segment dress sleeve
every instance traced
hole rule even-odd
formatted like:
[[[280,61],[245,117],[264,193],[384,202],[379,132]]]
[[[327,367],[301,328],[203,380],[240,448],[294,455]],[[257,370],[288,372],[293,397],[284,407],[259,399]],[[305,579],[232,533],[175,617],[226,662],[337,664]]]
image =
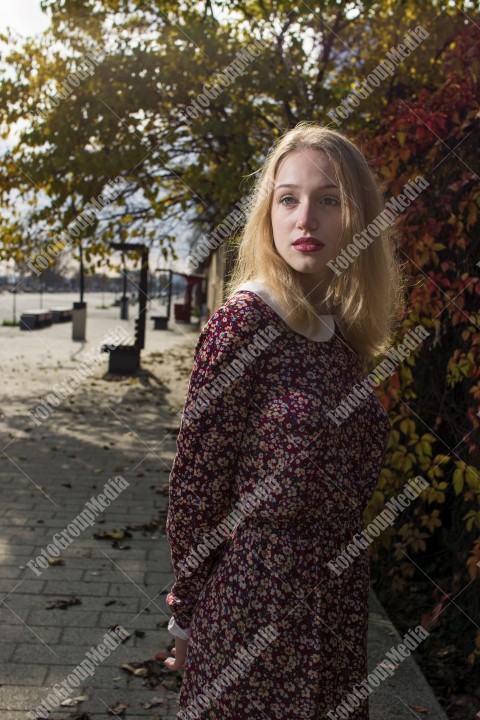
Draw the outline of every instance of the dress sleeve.
[[[169,633],[173,635],[182,639],[189,639],[189,631],[182,628],[176,623],[174,617],[172,616],[169,621],[168,628]]]
[[[261,372],[265,355],[268,351],[265,340],[265,323],[258,308],[251,300],[235,300],[230,298],[210,319],[200,334],[195,350],[193,366],[183,410],[177,442],[177,449],[169,479],[169,503],[166,524],[166,533],[170,548],[175,581],[166,600],[171,609],[175,625],[170,625],[171,635],[178,627],[187,635],[196,604],[219,552],[219,542],[207,537],[230,513],[238,496],[235,478],[237,460],[254,385]]]

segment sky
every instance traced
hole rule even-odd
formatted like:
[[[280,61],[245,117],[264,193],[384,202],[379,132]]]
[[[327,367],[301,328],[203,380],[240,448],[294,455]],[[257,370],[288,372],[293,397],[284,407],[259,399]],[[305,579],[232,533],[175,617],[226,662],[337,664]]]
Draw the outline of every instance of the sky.
[[[0,32],[4,32],[9,27],[16,33],[27,36],[32,35],[45,30],[49,23],[48,16],[40,10],[40,0],[0,0],[1,7],[0,16]]]

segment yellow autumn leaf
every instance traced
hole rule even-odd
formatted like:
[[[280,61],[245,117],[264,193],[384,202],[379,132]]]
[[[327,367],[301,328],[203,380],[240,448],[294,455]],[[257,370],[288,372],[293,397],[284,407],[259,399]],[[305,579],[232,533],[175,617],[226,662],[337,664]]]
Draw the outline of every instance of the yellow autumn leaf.
[[[459,468],[453,473],[453,487],[456,495],[460,495],[463,489],[464,479],[464,471]]]
[[[55,566],[56,565],[62,565],[64,564],[64,560],[62,558],[58,557],[54,557],[52,558],[47,558],[47,562],[51,565]]]
[[[403,419],[400,424],[400,428],[402,432],[409,435],[415,432],[415,424],[413,420],[411,419]]]
[[[434,465],[440,464],[442,465],[447,463],[448,461],[449,463],[450,457],[447,455],[441,454],[437,454],[433,460]]]
[[[480,489],[480,479],[478,474],[472,466],[468,466],[465,474],[465,478],[468,485],[471,489],[476,490]]]

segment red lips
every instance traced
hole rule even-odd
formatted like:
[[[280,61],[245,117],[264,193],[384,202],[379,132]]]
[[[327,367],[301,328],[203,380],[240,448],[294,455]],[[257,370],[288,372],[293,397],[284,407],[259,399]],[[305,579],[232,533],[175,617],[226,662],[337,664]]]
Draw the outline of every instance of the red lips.
[[[324,246],[324,243],[323,243],[314,237],[309,237],[303,236],[294,241],[293,245],[306,244],[314,244],[320,246]]]

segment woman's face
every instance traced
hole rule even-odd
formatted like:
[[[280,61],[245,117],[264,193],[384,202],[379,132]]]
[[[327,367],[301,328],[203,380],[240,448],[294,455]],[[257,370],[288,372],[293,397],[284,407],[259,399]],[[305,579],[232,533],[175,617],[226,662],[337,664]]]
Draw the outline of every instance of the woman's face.
[[[335,171],[325,153],[315,149],[309,148],[292,151],[279,164],[275,178],[271,210],[271,220],[275,247],[280,256],[294,269],[303,275],[310,275],[302,279],[306,288],[313,291],[314,287],[330,276],[331,272],[326,263],[336,258],[342,231],[342,212],[340,202],[340,191]]]

